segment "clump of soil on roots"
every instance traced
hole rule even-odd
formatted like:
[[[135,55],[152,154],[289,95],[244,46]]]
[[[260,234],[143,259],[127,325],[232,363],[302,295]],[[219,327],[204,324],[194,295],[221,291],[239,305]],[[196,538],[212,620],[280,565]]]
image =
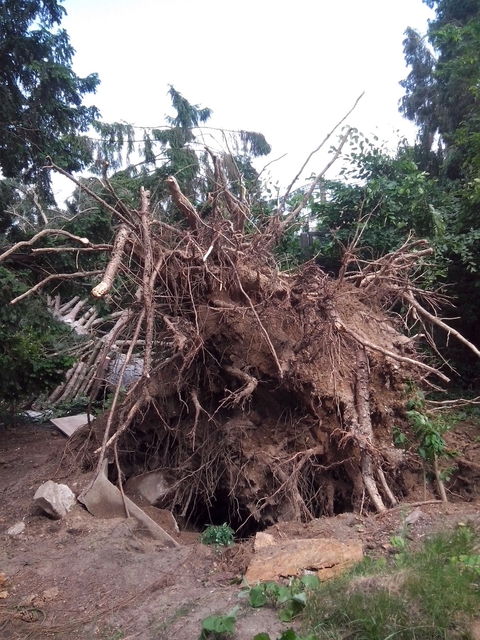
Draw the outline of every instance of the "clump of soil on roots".
[[[277,216],[268,221],[261,230],[246,232],[249,208],[229,192],[216,163],[218,189],[212,196],[211,214],[204,220],[180,191],[174,179],[169,179],[173,201],[186,218],[187,226],[179,230],[160,223],[139,229],[140,245],[131,238],[129,252],[137,252],[138,270],[123,269],[143,285],[128,309],[127,333],[134,343],[143,337],[144,375],[123,398],[115,398],[111,412],[99,419],[82,444],[83,450],[118,459],[113,479],[118,481],[149,470],[163,470],[172,487],[158,506],[171,509],[182,521],[194,525],[228,522],[245,535],[283,519],[303,520],[360,508],[380,510],[396,504],[403,491],[401,475],[402,457],[392,444],[392,426],[403,415],[404,382],[432,373],[446,377],[417,358],[414,342],[402,333],[398,317],[385,311],[401,299],[400,277],[406,281],[422,255],[431,253],[425,242],[410,239],[401,249],[364,268],[348,270],[348,259],[338,280],[328,276],[312,261],[289,273],[280,272],[272,255],[286,223]],[[142,217],[149,219],[148,195],[143,194]]]
[[[404,335],[411,317],[428,336],[428,323],[452,332],[433,312],[440,296],[420,290],[417,282],[423,258],[433,253],[425,241],[408,238],[403,246],[375,261],[358,260],[354,245],[347,250],[338,278],[331,277],[312,261],[290,272],[280,272],[275,259],[275,248],[309,198],[290,212],[284,206],[265,219],[256,221],[243,190],[239,197],[230,188],[220,160],[212,155],[212,189],[201,213],[184,195],[173,177],[167,179],[173,205],[185,221],[175,227],[152,217],[148,192],[142,190],[139,210],[130,209],[117,198],[115,207],[83,188],[120,220],[107,269],[91,293],[99,299],[109,293],[117,273],[122,273],[124,291],[132,291],[121,300],[122,311],[94,358],[99,380],[110,350],[122,343],[125,360],[109,411],[73,441],[76,456],[99,471],[106,456],[112,464],[112,479],[120,485],[127,477],[150,470],[162,470],[171,486],[158,506],[171,509],[182,521],[194,525],[228,522],[244,535],[283,519],[303,520],[350,510],[373,509],[380,512],[395,505],[404,492],[401,473],[405,458],[392,445],[392,428],[403,416],[406,379],[420,384],[429,375],[448,382],[448,378],[418,356],[415,339]],[[131,356],[143,357],[143,376],[125,392],[122,386],[122,375]],[[107,180],[104,187],[114,193]]]

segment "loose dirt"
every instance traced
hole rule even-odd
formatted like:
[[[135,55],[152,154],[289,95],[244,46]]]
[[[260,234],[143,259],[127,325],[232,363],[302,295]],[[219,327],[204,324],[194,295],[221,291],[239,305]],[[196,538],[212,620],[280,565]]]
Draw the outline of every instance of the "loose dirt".
[[[184,532],[176,534],[181,546],[177,549],[166,549],[139,531],[135,521],[128,519],[99,520],[94,518],[78,504],[62,521],[54,521],[35,510],[31,501],[38,485],[49,479],[67,483],[76,493],[85,480],[81,475],[64,478],[58,469],[66,441],[53,427],[25,425],[12,428],[0,427],[0,576],[5,573],[5,582],[0,587],[7,594],[0,602],[0,639],[5,640],[47,639],[98,640],[195,640],[199,635],[201,620],[209,615],[226,612],[240,604],[236,640],[250,640],[257,632],[268,631],[273,638],[289,626],[280,622],[275,611],[269,609],[251,610],[238,597],[241,578],[252,552],[252,540],[244,541],[221,553],[199,543],[197,532]],[[315,519],[308,523],[281,522],[267,530],[276,537],[334,537],[340,540],[361,540],[367,553],[384,554],[392,553],[391,536],[404,535],[415,544],[433,531],[442,530],[462,522],[480,525],[478,497],[473,496],[471,501],[401,507],[380,515],[344,513],[335,517]],[[7,535],[7,528],[22,520],[26,526],[24,532],[15,536]],[[409,526],[405,520],[416,508],[419,512],[417,519]],[[465,443],[464,457],[475,465]],[[466,439],[469,431],[461,431]]]

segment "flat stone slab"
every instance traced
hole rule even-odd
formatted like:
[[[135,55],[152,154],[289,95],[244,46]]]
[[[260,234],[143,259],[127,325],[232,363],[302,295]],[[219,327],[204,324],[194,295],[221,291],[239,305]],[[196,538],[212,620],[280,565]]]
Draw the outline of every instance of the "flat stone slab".
[[[66,484],[59,484],[50,480],[40,485],[34,496],[34,503],[54,519],[59,519],[63,518],[76,502],[76,496]]]
[[[270,535],[268,540],[263,539],[260,544],[256,546],[256,551],[245,575],[246,580],[251,584],[264,581],[277,580],[282,577],[286,577],[302,575],[306,571],[315,571],[320,580],[327,580],[340,574],[363,558],[362,543],[355,541],[344,543],[332,538],[294,539],[276,540],[273,545]]]
[[[91,514],[97,517],[103,518],[126,517],[124,502],[120,490],[109,481],[106,475],[106,463],[90,488],[79,496],[78,499],[87,509]],[[162,540],[168,547],[176,547],[181,546],[165,530],[129,498],[125,495],[125,500],[130,516],[136,519],[155,539]]]
[[[51,419],[51,422],[62,432],[69,437],[79,429],[87,424],[89,417],[87,413],[77,414],[77,415]],[[91,422],[95,417],[90,415]]]
[[[151,471],[140,475],[129,478],[124,487],[125,492],[134,498],[139,498],[151,505],[153,505],[168,493],[171,489],[162,471]]]

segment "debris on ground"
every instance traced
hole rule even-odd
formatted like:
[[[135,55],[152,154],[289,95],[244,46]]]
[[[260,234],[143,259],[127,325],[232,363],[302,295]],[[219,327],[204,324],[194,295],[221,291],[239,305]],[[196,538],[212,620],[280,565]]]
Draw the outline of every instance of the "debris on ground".
[[[18,535],[24,532],[26,527],[25,523],[22,521],[23,522],[18,522],[13,525],[9,528],[7,530],[7,535],[14,536]]]
[[[78,499],[88,510],[91,514],[101,518],[130,517],[135,518],[149,533],[153,538],[163,541],[167,546],[174,547],[179,545],[170,534],[142,509],[138,506],[109,481],[106,474],[106,461],[105,461],[102,472],[96,476],[93,483],[86,490],[82,492]]]
[[[94,416],[90,415],[86,413],[79,414],[70,416],[55,418],[51,418],[51,422],[63,433],[68,437],[72,436],[74,433],[94,419]]]
[[[32,489],[48,478],[64,480],[58,473],[58,462],[68,441],[55,436],[53,425],[20,425],[12,430],[0,430],[0,569],[10,579],[0,589],[8,592],[0,608],[0,640],[22,640],[29,635],[36,640],[51,640],[52,636],[74,640],[129,638],[133,640],[191,640],[198,637],[204,617],[230,611],[239,601],[240,583],[254,555],[252,538],[220,550],[199,543],[199,531],[183,530],[174,536],[181,546],[169,547],[153,538],[132,518],[96,518],[78,504],[61,520],[47,519],[31,506]],[[468,502],[453,498],[449,505],[438,502],[390,510],[380,515],[348,513],[314,519],[309,522],[280,522],[262,532],[270,542],[297,539],[333,538],[341,542],[360,541],[376,559],[388,554],[381,546],[389,543],[394,536],[408,535],[408,544],[415,548],[434,532],[452,530],[461,522],[480,528],[479,499]],[[258,633],[268,631],[273,638],[279,637],[289,627],[279,621],[278,612],[270,607],[255,609],[247,607],[237,621],[236,640],[251,640]],[[92,474],[78,472],[64,476],[71,487],[85,487]],[[24,518],[27,527],[21,536],[6,536],[6,528]],[[418,507],[425,514],[405,530],[405,518]],[[43,592],[56,587],[60,590],[56,598],[45,601]],[[476,434],[471,430],[472,444]]]

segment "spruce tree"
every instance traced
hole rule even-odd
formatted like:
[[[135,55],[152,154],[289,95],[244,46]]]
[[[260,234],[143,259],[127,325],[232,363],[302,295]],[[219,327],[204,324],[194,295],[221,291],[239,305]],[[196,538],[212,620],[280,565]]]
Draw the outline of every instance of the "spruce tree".
[[[4,177],[20,179],[24,182],[38,185],[43,196],[51,196],[49,173],[41,170],[47,156],[53,156],[57,164],[71,172],[79,171],[87,165],[91,158],[90,146],[86,137],[82,135],[99,115],[96,107],[83,105],[83,96],[95,92],[99,79],[95,73],[83,78],[76,75],[71,67],[74,50],[70,43],[68,33],[59,27],[65,11],[58,0],[3,0],[0,4],[0,168]]]

